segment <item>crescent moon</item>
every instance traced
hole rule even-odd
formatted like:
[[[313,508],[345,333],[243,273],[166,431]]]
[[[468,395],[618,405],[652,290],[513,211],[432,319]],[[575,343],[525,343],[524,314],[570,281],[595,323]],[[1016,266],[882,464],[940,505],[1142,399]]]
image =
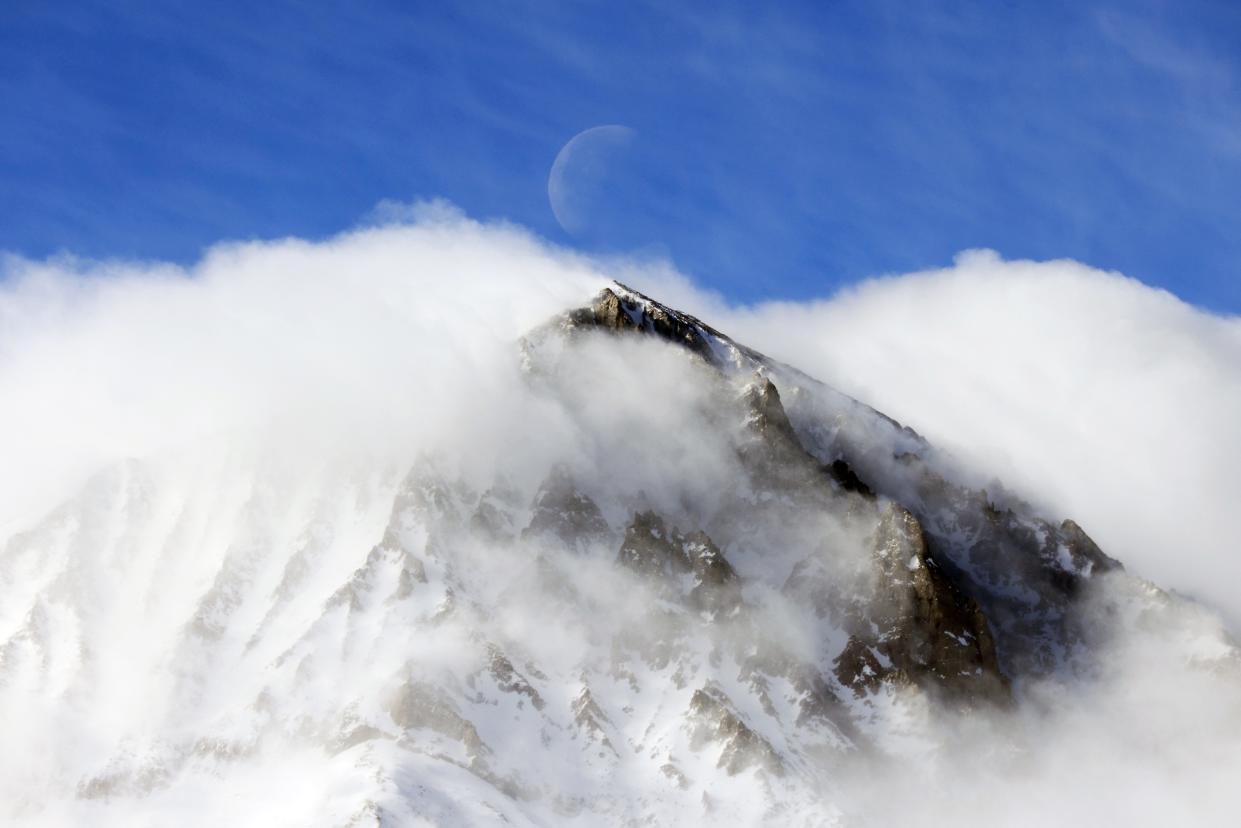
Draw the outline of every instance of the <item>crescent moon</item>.
[[[560,226],[570,235],[578,235],[587,229],[589,201],[592,193],[606,173],[609,151],[626,146],[635,134],[631,128],[617,124],[594,126],[577,134],[562,147],[552,164],[547,183],[548,197],[552,212]]]

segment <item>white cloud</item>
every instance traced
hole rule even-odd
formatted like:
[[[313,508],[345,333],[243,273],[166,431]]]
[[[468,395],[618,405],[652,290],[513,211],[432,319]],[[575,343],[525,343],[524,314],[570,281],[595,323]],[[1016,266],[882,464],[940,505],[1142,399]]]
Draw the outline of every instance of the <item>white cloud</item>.
[[[329,425],[355,439],[392,432],[373,425],[402,417],[409,422],[396,433],[412,433],[438,419],[458,416],[454,395],[441,393],[457,373],[486,370],[529,328],[591,293],[603,279],[575,257],[546,248],[518,230],[476,225],[438,202],[411,208],[384,207],[384,225],[314,244],[295,239],[264,243],[219,245],[190,270],[148,263],[6,260],[0,287],[0,451],[8,466],[0,479],[0,527],[38,512],[100,465],[240,427],[257,427],[280,417],[323,439]],[[419,224],[399,224],[402,216],[417,217]]]
[[[166,815],[198,814],[226,788],[238,819],[348,817],[374,788],[396,803],[408,790],[371,778],[370,767],[405,767],[409,779],[446,770],[429,759],[394,758],[396,743],[378,744],[374,766],[328,754],[321,743],[285,753],[251,733],[275,717],[275,731],[367,713],[416,658],[421,671],[462,669],[475,628],[413,620],[376,602],[359,631],[331,619],[323,605],[353,574],[387,524],[395,482],[418,451],[432,448],[510,472],[568,461],[588,484],[679,504],[704,503],[737,472],[721,435],[702,426],[719,390],[696,385],[686,363],[642,342],[596,350],[564,366],[553,403],[514,383],[515,339],[558,310],[582,303],[612,274],[906,422],[980,472],[995,475],[1057,516],[1073,516],[1130,569],[1201,596],[1238,618],[1239,530],[1230,512],[1241,490],[1241,322],[1205,314],[1156,289],[1072,262],[1004,262],[989,252],[964,253],[952,268],[868,282],[825,302],[734,308],[661,263],[593,262],[546,246],[516,228],[475,224],[444,205],[383,207],[368,227],[335,239],[218,246],[189,271],[158,264],[6,261],[0,294],[0,535],[72,495],[91,472],[128,457],[155,458],[150,497],[85,495],[74,514],[99,525],[66,553],[82,559],[57,570],[33,540],[1,574],[0,631],[6,638],[39,610],[44,663],[6,665],[6,676],[37,676],[29,686],[1,682],[0,789],[49,806],[43,819],[102,816],[105,805],[75,796],[77,780],[116,766],[137,776],[202,744],[260,744],[242,771],[223,777],[191,773],[126,806]],[[928,730],[928,754],[881,765],[867,781],[851,779],[840,804],[892,821],[1033,824],[1195,818],[1227,824],[1235,798],[1226,774],[1241,754],[1232,679],[1186,667],[1189,642],[1218,640],[1214,618],[1186,611],[1178,628],[1145,630],[1119,642],[1095,683],[1035,686],[1012,719],[960,721],[947,733]],[[609,623],[646,618],[640,594],[618,590],[610,563],[577,567],[592,606],[569,623],[532,603],[528,562],[484,548],[453,550],[490,609],[463,608],[464,618],[522,638],[551,675],[573,675],[582,649],[607,638]],[[247,639],[202,646],[181,633],[222,573],[234,577]],[[569,753],[548,754],[549,779],[595,785]],[[818,629],[775,620],[783,644],[812,652]],[[511,745],[541,738],[496,713],[484,723]],[[480,790],[512,807],[466,773],[440,781],[464,802]],[[309,559],[291,596],[273,599],[305,548]],[[255,442],[273,467],[256,470],[233,462]],[[726,787],[752,808],[752,780],[735,778]],[[132,539],[111,503],[139,510]],[[920,736],[914,715],[892,725],[914,745]],[[821,543],[824,526],[785,527],[784,541],[803,529]],[[178,468],[177,451],[195,446],[194,467]],[[672,810],[665,786],[641,794]],[[631,502],[602,500],[623,521]],[[331,795],[305,797],[306,777]],[[276,667],[296,647],[306,662]],[[261,710],[254,699],[270,692],[277,700]],[[774,588],[768,614],[782,620]]]

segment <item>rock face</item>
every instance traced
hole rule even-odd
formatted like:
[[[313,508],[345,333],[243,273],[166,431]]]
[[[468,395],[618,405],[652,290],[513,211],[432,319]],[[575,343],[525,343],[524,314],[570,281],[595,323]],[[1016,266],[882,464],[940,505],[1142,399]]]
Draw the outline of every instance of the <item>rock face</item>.
[[[837,662],[837,674],[847,686],[873,688],[877,682],[888,680],[908,681],[961,696],[992,699],[1007,693],[1007,681],[1000,671],[989,624],[977,602],[955,585],[929,552],[926,537],[918,520],[904,508],[891,503],[885,510],[874,538],[874,553],[877,565],[878,588],[871,599],[870,623],[855,632]]]
[[[616,332],[634,332],[652,335],[684,347],[714,366],[725,364],[733,355],[731,349],[740,348],[721,334],[695,318],[672,310],[652,301],[617,283],[617,289],[604,289],[589,306],[568,313],[564,320],[569,328],[596,328]],[[727,340],[729,347],[721,351],[716,346]]]
[[[692,744],[700,748],[711,742],[721,743],[723,747],[716,764],[731,776],[753,767],[759,767],[777,776],[783,775],[783,766],[777,753],[767,741],[745,724],[733,707],[726,694],[717,687],[709,686],[695,692],[690,702],[689,717],[692,724]]]
[[[649,510],[636,515],[625,531],[624,538],[617,557],[617,563],[646,580],[655,582],[664,594],[674,594],[697,609],[712,613],[736,610],[740,605],[740,584],[738,576],[723,554],[706,533],[698,529],[685,536],[675,527],[669,527],[657,513]]]
[[[569,544],[578,547],[601,541],[607,536],[609,527],[596,503],[577,490],[570,474],[565,469],[556,469],[547,479],[539,491],[533,504],[533,517],[523,533],[525,537],[550,534]]]
[[[618,564],[643,577],[664,581],[690,571],[691,565],[685,550],[685,539],[677,529],[668,527],[663,519],[651,510],[636,515],[625,531],[624,539],[617,557]]]

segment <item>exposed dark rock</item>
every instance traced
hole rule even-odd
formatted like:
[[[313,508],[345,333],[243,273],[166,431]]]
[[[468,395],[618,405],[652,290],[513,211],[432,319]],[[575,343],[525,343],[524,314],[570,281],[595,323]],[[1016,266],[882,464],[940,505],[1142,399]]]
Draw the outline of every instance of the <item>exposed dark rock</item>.
[[[669,527],[661,516],[650,510],[636,514],[627,529],[617,557],[618,564],[641,576],[660,580],[691,571],[691,562],[685,551],[686,538],[674,527]]]
[[[874,691],[884,679],[892,675],[890,661],[886,667],[875,646],[854,635],[850,637],[844,648],[834,661],[835,674],[840,683],[857,691]]]
[[[706,533],[700,530],[684,535],[655,512],[649,510],[635,515],[627,529],[617,557],[617,563],[635,573],[658,584],[666,595],[686,598],[693,608],[715,614],[734,611],[741,603],[740,581],[733,567]],[[680,594],[682,587],[677,577],[692,574],[692,584],[687,595]]]
[[[764,434],[774,434],[800,447],[795,432],[781,401],[779,391],[769,378],[760,376],[755,383],[748,388],[746,394],[746,402],[752,414],[750,422],[757,432]]]
[[[769,378],[759,374],[743,393],[741,402],[747,414],[746,424],[750,438],[742,440],[738,448],[739,457],[759,489],[805,499],[814,496],[823,483],[823,473],[812,456],[805,451],[794,430],[783,406],[779,391]]]
[[[1071,520],[1060,526],[1039,518],[1033,509],[995,484],[987,490],[975,490],[948,482],[921,457],[909,456],[900,467],[905,500],[921,522],[937,563],[959,589],[972,597],[986,614],[996,645],[1001,671],[1014,680],[1043,674],[1090,656],[1084,642],[1089,633],[1091,615],[1084,597],[1092,575],[1117,567]]]
[[[690,601],[698,609],[715,613],[729,613],[741,607],[741,584],[738,575],[721,551],[705,533],[699,530],[685,538],[682,549],[688,559],[695,578],[695,584],[689,594]]]
[[[709,742],[717,742],[723,746],[717,765],[731,776],[756,766],[778,776],[783,775],[784,770],[782,762],[770,743],[746,724],[724,692],[714,685],[708,685],[694,693],[690,703],[689,713],[691,721],[691,748],[699,751]]]
[[[574,723],[581,732],[616,754],[616,749],[606,734],[605,725],[610,724],[609,719],[595,701],[588,687],[583,689],[571,705],[574,716]]]
[[[487,669],[499,689],[504,692],[517,694],[527,698],[536,710],[542,710],[545,705],[543,698],[524,676],[519,672],[501,650],[493,644],[487,644],[488,658]],[[467,681],[474,687],[474,678],[472,675]]]
[[[1007,695],[1007,681],[1000,671],[988,621],[979,604],[952,582],[931,554],[920,522],[907,510],[893,503],[885,509],[873,542],[879,579],[869,612],[874,631],[857,630],[837,662],[837,676],[845,685],[873,687],[874,676],[908,680],[926,689],[938,689],[959,697],[1001,699]]]
[[[862,481],[846,461],[838,458],[825,468],[831,476],[845,491],[858,493],[868,498],[874,498],[875,494],[867,484]]]
[[[606,539],[609,532],[609,526],[595,502],[577,490],[570,474],[561,467],[553,470],[536,495],[533,504],[533,513],[530,523],[522,533],[523,537],[536,537],[541,534],[552,534],[570,545],[579,548]]]
[[[570,328],[595,328],[613,331],[628,331],[648,333],[682,346],[712,364],[718,364],[721,359],[712,349],[707,334],[720,334],[692,317],[674,311],[652,301],[644,301],[620,294],[606,287],[595,298],[589,307],[571,311],[566,317]],[[626,291],[636,297],[641,295],[621,286]]]
[[[1076,522],[1066,518],[1060,525],[1060,537],[1075,567],[1081,572],[1087,575],[1105,572],[1123,568],[1119,562],[1105,554]]]
[[[685,537],[683,548],[691,563],[692,568],[696,575],[699,585],[706,587],[721,587],[738,581],[737,573],[719,549],[705,532],[698,530]]]

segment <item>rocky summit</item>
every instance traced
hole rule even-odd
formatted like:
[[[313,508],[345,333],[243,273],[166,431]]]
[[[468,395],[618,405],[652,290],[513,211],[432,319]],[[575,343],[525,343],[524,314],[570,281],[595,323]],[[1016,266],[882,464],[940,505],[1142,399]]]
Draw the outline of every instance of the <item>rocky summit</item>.
[[[101,693],[116,721],[54,779],[89,815],[91,802],[154,802],[176,786],[210,786],[240,767],[246,780],[294,772],[325,788],[322,822],[345,825],[472,825],[869,824],[845,781],[902,757],[916,761],[973,721],[1000,721],[1032,702],[1029,689],[1097,674],[1119,622],[1168,627],[1177,599],[1129,575],[1073,519],[1044,513],[993,481],[982,485],[909,427],[618,282],[515,342],[512,404],[471,437],[471,458],[432,445],[395,478],[352,467],[279,486],[213,448],[189,478],[170,476],[163,465],[132,461],[100,475],[42,522],[6,542],[0,564],[9,594],[26,587],[0,642],[0,674],[7,687],[31,687],[65,709]],[[107,655],[120,639],[151,666],[158,704],[129,706]],[[125,570],[124,591],[97,590],[82,573]],[[1236,662],[1235,647],[1221,639],[1208,658],[1213,668]]]
[[[935,467],[933,449],[917,434],[884,415],[736,342],[701,322],[618,283],[600,293],[589,306],[569,312],[532,337],[536,342],[550,336],[576,337],[592,332],[653,337],[676,345],[735,392],[737,413],[746,425],[735,449],[746,473],[746,499],[733,504],[725,515],[699,516],[730,547],[742,516],[768,503],[830,515],[866,538],[867,556],[846,574],[814,554],[796,562],[781,591],[849,635],[847,645],[831,662],[831,674],[842,687],[872,690],[884,682],[906,683],[971,704],[1007,699],[1012,681],[1063,667],[1088,656],[1089,625],[1079,616],[1093,576],[1119,568],[1073,520],[1053,521],[1000,489],[991,493],[954,484]],[[671,577],[685,570],[684,538],[654,510],[637,514],[627,528],[618,561],[634,570]],[[695,533],[733,571],[710,537],[697,527]]]

